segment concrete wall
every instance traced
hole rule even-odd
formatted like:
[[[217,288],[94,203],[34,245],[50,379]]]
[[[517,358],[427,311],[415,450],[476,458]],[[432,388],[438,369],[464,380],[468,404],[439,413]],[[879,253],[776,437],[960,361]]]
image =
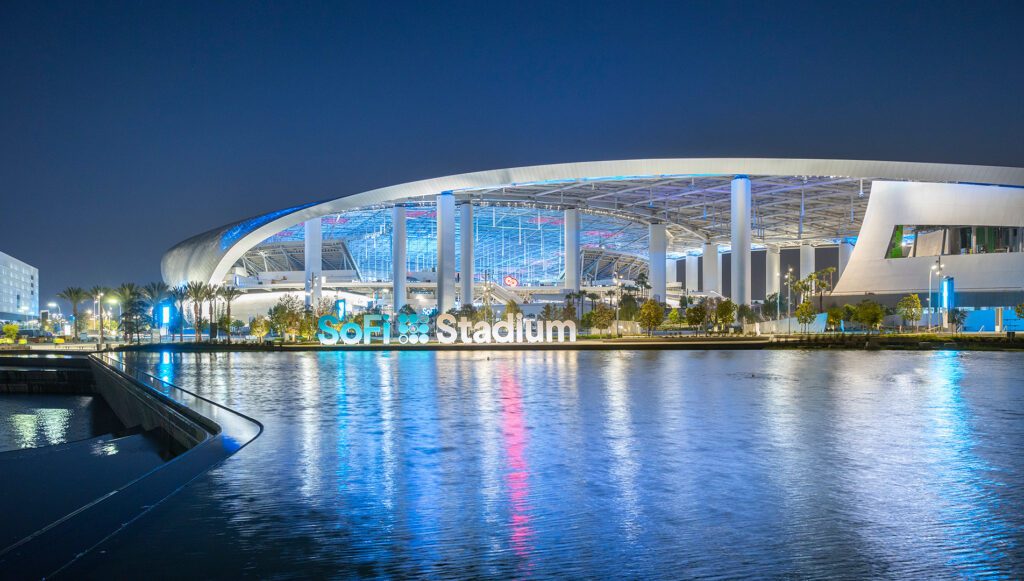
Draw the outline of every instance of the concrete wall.
[[[194,412],[172,401],[159,398],[152,392],[119,372],[94,360],[90,360],[96,384],[96,392],[101,395],[126,427],[140,426],[145,430],[160,428],[182,449],[187,450],[208,438],[210,434],[219,430],[218,426]]]
[[[863,295],[867,293],[900,295],[912,292],[927,293],[930,269],[938,257],[885,258],[895,225],[930,225],[949,226],[966,225],[1020,227],[1024,222],[1024,196],[1019,188],[964,184],[874,181],[865,219],[848,265],[835,290],[835,295]],[[993,253],[989,254],[943,255],[944,274],[955,277],[958,303],[964,306],[980,306],[983,301],[993,305],[1010,304],[1024,287],[1024,253]]]

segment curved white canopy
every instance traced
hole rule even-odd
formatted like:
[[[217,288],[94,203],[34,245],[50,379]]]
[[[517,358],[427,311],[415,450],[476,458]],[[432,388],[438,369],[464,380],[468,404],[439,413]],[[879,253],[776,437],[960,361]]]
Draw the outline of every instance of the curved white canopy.
[[[218,283],[245,252],[280,231],[313,218],[363,208],[408,203],[430,203],[437,194],[448,191],[482,203],[537,205],[551,208],[576,207],[585,212],[612,215],[642,223],[665,222],[675,242],[728,239],[728,182],[736,175],[749,175],[753,183],[755,241],[779,243],[801,239],[817,240],[856,235],[873,179],[1024,186],[1024,168],[876,161],[738,158],[625,160],[570,163],[482,171],[404,183],[276,211],[217,228],[183,241],[165,253],[161,265],[164,281],[174,285],[191,279]]]

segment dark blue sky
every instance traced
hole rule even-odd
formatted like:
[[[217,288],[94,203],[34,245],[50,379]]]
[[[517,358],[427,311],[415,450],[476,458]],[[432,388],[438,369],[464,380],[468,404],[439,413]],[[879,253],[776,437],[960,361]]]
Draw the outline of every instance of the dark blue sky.
[[[63,286],[155,281],[163,250],[194,233],[263,211],[420,178],[518,165],[619,158],[715,156],[860,158],[1024,166],[1024,52],[1020,30],[1024,3],[887,2],[733,3],[468,2],[460,4],[336,3],[11,3],[0,5],[0,249],[41,268],[43,303]]]

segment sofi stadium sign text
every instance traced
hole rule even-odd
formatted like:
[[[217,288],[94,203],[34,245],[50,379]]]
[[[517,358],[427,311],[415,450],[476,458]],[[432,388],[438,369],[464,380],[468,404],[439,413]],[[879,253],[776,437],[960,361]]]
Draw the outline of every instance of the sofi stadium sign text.
[[[428,343],[432,332],[437,342],[443,344],[531,343],[576,342],[577,328],[574,321],[536,321],[524,318],[522,314],[508,315],[492,324],[484,321],[476,322],[449,314],[439,315],[433,328],[427,315],[397,315],[395,329],[390,315],[365,314],[362,318],[362,323],[344,322],[337,316],[329,314],[319,318],[317,339],[324,345],[335,345],[340,343],[345,345],[368,344],[375,342],[391,344],[393,331],[397,331],[396,342],[403,344]]]

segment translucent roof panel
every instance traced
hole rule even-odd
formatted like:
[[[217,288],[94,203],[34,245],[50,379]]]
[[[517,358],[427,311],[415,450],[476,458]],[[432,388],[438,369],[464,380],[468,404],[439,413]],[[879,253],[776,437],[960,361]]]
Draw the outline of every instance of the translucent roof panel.
[[[549,283],[562,279],[564,268],[563,211],[508,205],[476,205],[474,209],[474,266],[477,279],[501,280],[507,275],[512,275],[525,285]],[[392,208],[375,208],[329,215],[322,218],[323,240],[343,240],[357,265],[364,281],[391,281],[391,242]],[[617,218],[583,212],[581,216],[581,248],[622,253],[647,258],[648,226]],[[436,270],[437,249],[436,207],[428,204],[407,207],[407,270],[411,273]],[[264,241],[263,245],[304,241],[304,226],[300,224],[280,232]],[[456,268],[461,270],[461,213],[456,212]]]

